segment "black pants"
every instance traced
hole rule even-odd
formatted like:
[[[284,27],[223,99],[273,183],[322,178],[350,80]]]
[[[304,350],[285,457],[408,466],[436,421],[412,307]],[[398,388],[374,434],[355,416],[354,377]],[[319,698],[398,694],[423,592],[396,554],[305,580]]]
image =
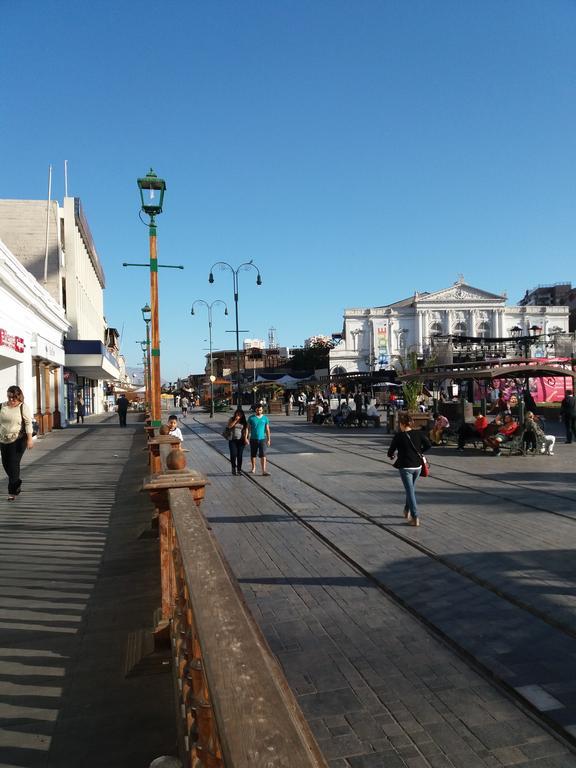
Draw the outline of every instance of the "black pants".
[[[481,436],[474,426],[467,423],[464,423],[461,427],[458,434],[458,448],[464,448],[466,442],[470,441],[481,440]]]
[[[123,410],[118,410],[119,423],[121,427],[126,427],[127,425],[126,421],[127,417],[127,411]]]
[[[573,439],[573,435],[576,439],[576,416],[564,415],[563,420],[565,426],[566,432],[566,442],[571,443]]]
[[[230,440],[229,443],[230,459],[232,467],[232,471],[240,472],[241,470],[243,453],[245,444],[243,439],[238,440]]]
[[[20,489],[22,482],[20,478],[20,466],[22,457],[26,449],[27,441],[27,437],[25,434],[12,443],[6,444],[0,444],[0,448],[2,463],[4,469],[8,477],[8,495],[16,495],[20,493]]]

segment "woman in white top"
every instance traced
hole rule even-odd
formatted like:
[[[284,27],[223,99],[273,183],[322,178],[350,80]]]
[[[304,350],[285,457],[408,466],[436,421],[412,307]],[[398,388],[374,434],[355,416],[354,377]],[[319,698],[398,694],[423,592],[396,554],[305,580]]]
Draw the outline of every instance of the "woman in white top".
[[[0,450],[3,467],[8,477],[8,500],[13,502],[21,490],[20,468],[21,460],[26,448],[31,449],[33,445],[33,438],[32,417],[28,406],[24,404],[24,398],[22,390],[17,386],[10,386],[7,391],[7,401],[0,405]]]

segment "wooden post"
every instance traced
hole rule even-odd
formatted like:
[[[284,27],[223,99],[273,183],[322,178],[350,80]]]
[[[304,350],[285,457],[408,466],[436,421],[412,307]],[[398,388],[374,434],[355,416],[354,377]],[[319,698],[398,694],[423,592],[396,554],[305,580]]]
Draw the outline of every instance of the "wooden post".
[[[42,417],[44,425],[45,432],[48,432],[52,430],[52,416],[50,408],[50,365],[44,362],[43,367],[44,395],[44,412]]]
[[[36,383],[36,400],[37,404],[34,416],[38,424],[39,434],[45,434],[42,412],[41,380],[40,377],[40,363],[38,359],[34,360]]]
[[[52,369],[53,381],[54,400],[53,423],[53,429],[61,429],[61,414],[59,408],[59,378],[60,366],[57,366]]]

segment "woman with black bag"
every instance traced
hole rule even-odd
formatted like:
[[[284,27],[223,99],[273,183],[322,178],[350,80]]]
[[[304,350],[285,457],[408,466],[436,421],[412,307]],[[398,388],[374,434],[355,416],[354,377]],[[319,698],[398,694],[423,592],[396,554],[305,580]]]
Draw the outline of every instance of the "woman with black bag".
[[[243,409],[239,406],[233,415],[229,420],[226,428],[229,445],[230,459],[233,475],[241,475],[242,460],[247,429],[247,421]]]
[[[21,460],[26,448],[31,449],[33,445],[33,434],[32,417],[28,406],[24,404],[24,398],[22,390],[17,386],[10,386],[7,391],[7,401],[0,405],[0,450],[3,467],[8,477],[8,501],[14,501],[21,490],[20,468]]]
[[[400,413],[399,418],[399,430],[393,437],[387,456],[392,459],[396,456],[395,467],[399,470],[400,476],[406,492],[406,498],[404,510],[404,515],[407,519],[408,524],[416,527],[420,526],[420,520],[418,512],[415,488],[416,480],[420,477],[425,460],[423,454],[431,447],[431,443],[423,430],[414,430],[412,418],[409,413]]]

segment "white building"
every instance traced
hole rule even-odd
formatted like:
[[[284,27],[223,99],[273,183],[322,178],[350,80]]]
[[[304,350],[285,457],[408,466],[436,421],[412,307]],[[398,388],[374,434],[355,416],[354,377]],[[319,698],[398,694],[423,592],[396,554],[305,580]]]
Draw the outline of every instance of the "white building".
[[[63,337],[70,327],[63,308],[20,262],[14,256],[4,243],[0,240],[0,398],[4,400],[6,389],[13,384],[23,389],[25,399],[35,416],[42,431],[46,432],[55,427],[63,426],[65,409],[63,382],[63,368],[65,360]]]
[[[506,306],[506,295],[493,294],[471,286],[460,279],[453,286],[431,293],[416,293],[410,297],[386,306],[363,309],[345,309],[342,340],[330,353],[330,373],[368,372],[394,367],[395,358],[403,357],[411,350],[422,356],[429,351],[433,337],[441,335],[463,336],[481,338],[512,338],[515,334],[528,336],[537,327],[539,335],[553,338],[557,333],[568,333],[569,309],[563,306]]]
[[[61,208],[57,202],[22,200],[0,200],[0,236],[18,260],[65,310],[69,328],[64,344],[64,416],[70,420],[73,414],[76,395],[82,393],[87,413],[102,412],[105,399],[105,382],[117,380],[120,375],[117,359],[106,344],[106,322],[104,317],[103,294],[105,286],[104,273],[79,199],[67,197]],[[46,398],[50,399],[50,391],[46,391]]]

